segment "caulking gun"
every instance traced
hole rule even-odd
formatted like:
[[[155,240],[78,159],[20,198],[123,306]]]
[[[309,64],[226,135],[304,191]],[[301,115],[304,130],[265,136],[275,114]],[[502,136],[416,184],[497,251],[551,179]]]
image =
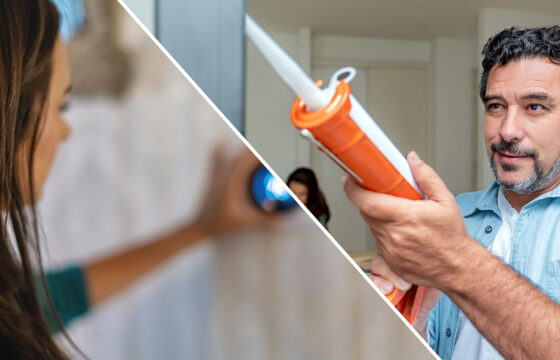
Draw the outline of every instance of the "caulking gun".
[[[346,67],[339,70],[332,76],[328,85],[324,90],[318,87],[290,56],[266,34],[250,16],[246,15],[246,32],[248,36],[280,77],[298,97],[291,110],[291,121],[302,134],[334,161],[360,185],[368,190],[416,200],[425,198],[414,180],[406,159],[365,110],[351,93],[350,83],[357,71],[351,67]],[[387,296],[396,309],[412,324],[419,311],[425,292],[425,287],[413,285],[407,292],[396,289]]]

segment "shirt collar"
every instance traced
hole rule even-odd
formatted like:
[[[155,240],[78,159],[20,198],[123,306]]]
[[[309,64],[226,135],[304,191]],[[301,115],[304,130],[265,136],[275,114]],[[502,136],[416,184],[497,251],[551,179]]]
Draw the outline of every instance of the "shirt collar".
[[[480,210],[490,210],[494,211],[499,214],[497,203],[497,195],[499,187],[494,181],[489,187],[484,190],[480,192],[470,193],[463,194],[460,203],[460,209],[464,217],[472,215],[475,211]]]
[[[500,186],[494,181],[484,190],[479,198],[478,202],[473,202],[467,206],[462,209],[463,216],[468,216],[472,214],[477,210],[484,211],[491,211],[495,212],[500,217],[500,212],[498,207],[497,200],[498,193]],[[560,184],[552,190],[542,195],[528,203],[525,207],[529,206],[544,199],[550,198],[551,199],[556,198],[560,198]]]
[[[544,194],[543,194],[528,204],[530,204],[537,201],[548,198],[556,198],[560,197],[560,185],[557,185],[555,188],[548,192]]]
[[[477,209],[482,211],[487,210],[495,212],[498,216],[500,214],[499,208],[497,202],[497,198],[499,190],[499,186],[494,180],[483,192],[476,206]]]

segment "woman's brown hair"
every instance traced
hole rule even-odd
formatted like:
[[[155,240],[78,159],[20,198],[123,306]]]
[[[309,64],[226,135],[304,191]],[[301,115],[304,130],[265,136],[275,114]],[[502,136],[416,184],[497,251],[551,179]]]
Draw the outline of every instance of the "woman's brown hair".
[[[40,131],[47,98],[52,69],[53,50],[58,34],[59,17],[55,7],[49,0],[1,0],[0,5],[0,215],[0,340],[0,358],[35,359],[57,359],[66,357],[55,343],[41,311],[36,283],[38,277],[44,285],[38,239],[38,229],[33,186],[33,156]]]
[[[330,211],[324,195],[319,187],[317,178],[312,170],[304,167],[300,167],[293,171],[289,176],[286,182],[289,185],[293,181],[305,185],[308,192],[307,197],[308,195],[306,206],[317,219],[320,215],[325,216],[325,224],[330,220]]]

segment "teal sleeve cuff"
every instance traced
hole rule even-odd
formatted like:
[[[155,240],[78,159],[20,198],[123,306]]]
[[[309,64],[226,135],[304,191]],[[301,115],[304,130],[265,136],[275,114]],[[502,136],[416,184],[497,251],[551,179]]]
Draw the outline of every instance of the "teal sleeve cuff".
[[[50,271],[45,273],[46,281],[54,307],[64,326],[68,325],[72,320],[86,313],[89,309],[89,303],[86,282],[82,268],[78,266],[72,266],[56,271]],[[59,330],[55,317],[48,306],[41,285],[38,289],[41,306],[47,322],[52,332],[55,332]]]

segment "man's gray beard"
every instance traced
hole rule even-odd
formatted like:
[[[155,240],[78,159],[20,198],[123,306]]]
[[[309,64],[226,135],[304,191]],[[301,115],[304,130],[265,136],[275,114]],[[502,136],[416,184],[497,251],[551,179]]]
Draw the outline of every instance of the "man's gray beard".
[[[538,159],[534,157],[534,171],[524,180],[518,183],[506,183],[500,180],[498,177],[497,171],[495,163],[492,159],[495,153],[492,153],[490,160],[490,165],[497,183],[506,189],[521,194],[527,194],[537,192],[547,188],[555,181],[560,173],[560,156],[555,162],[552,167],[546,175],[544,175],[544,170],[542,165]]]

